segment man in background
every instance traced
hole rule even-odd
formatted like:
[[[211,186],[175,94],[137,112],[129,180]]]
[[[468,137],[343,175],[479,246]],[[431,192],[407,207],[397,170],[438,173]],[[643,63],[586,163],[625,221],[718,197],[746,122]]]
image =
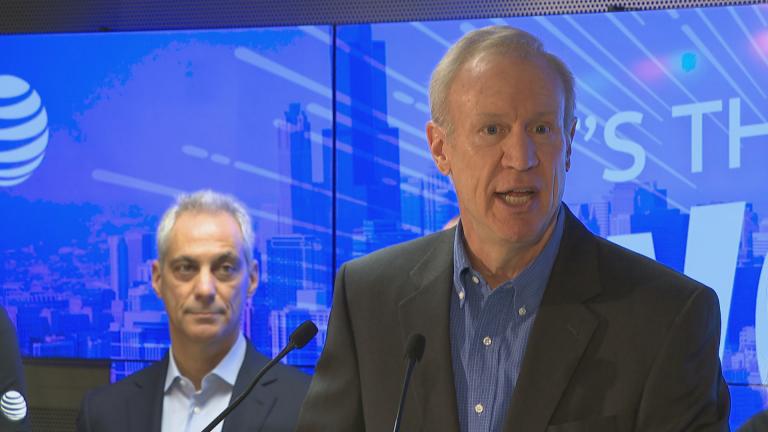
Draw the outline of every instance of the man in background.
[[[250,218],[243,205],[233,197],[205,190],[180,198],[163,216],[157,231],[158,260],[152,266],[152,286],[164,303],[168,316],[171,344],[168,355],[161,361],[117,383],[90,392],[83,400],[77,427],[81,431],[200,431],[243,392],[268,359],[257,352],[242,334],[243,307],[256,290],[258,282],[258,268],[253,256],[254,235]],[[293,429],[310,378],[293,368],[278,364],[261,381],[251,394],[214,431],[289,431]]]
[[[413,334],[425,335],[426,347],[406,398],[402,431],[526,431],[727,431],[730,398],[719,365],[720,314],[716,294],[710,289],[651,260],[617,246],[590,233],[562,202],[566,175],[571,166],[572,142],[576,128],[574,79],[567,66],[531,34],[503,25],[469,32],[447,52],[434,71],[430,85],[431,120],[427,126],[427,139],[438,170],[453,181],[461,215],[457,227],[373,253],[344,264],[338,273],[325,346],[303,407],[298,431],[392,431],[401,390],[404,343]]]

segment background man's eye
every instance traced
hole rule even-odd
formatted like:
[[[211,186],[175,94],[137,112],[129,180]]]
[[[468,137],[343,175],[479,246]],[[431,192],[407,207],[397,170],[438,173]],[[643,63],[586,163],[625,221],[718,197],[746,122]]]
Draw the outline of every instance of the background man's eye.
[[[499,131],[499,129],[497,125],[488,125],[490,126],[486,126],[485,131],[488,135],[494,135],[498,133]]]
[[[537,125],[535,128],[535,132],[538,134],[541,134],[548,133],[550,128],[545,125]]]

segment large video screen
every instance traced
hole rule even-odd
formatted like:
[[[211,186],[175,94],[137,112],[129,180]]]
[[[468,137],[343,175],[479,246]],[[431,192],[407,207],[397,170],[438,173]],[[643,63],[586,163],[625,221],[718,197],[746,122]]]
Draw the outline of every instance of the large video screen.
[[[431,71],[450,45],[468,31],[494,24],[507,24],[529,31],[542,39],[546,48],[562,57],[576,77],[578,127],[564,201],[593,232],[663,263],[715,289],[719,297],[722,315],[721,354],[724,374],[732,389],[734,426],[768,404],[768,272],[765,257],[768,252],[768,98],[768,6],[754,6],[436,22],[393,23],[339,27],[338,58],[337,144],[338,208],[351,216],[338,219],[338,259],[340,263],[384,246],[438,230],[459,213],[449,180],[438,173],[428,151],[424,125],[430,119],[427,88]],[[325,118],[310,112],[310,118]]]
[[[209,188],[233,194],[245,202],[254,220],[261,284],[246,312],[245,333],[267,356],[280,351],[294,325],[312,316],[322,329],[332,280],[332,143],[321,132],[331,126],[330,120],[307,117],[307,105],[330,110],[330,46],[316,37],[329,39],[330,27],[304,29],[292,28],[246,30],[1,36],[0,46],[0,301],[16,324],[23,356],[112,358],[115,380],[163,356],[169,344],[166,313],[150,285],[151,263],[156,258],[155,233],[159,217],[179,193]],[[320,351],[317,342],[290,355],[288,363],[312,367]]]

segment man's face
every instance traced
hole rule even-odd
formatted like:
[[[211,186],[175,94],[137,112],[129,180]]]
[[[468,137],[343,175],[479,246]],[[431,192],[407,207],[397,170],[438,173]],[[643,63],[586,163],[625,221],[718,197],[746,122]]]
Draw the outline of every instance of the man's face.
[[[153,287],[157,294],[164,302],[168,315],[173,343],[203,343],[234,342],[240,330],[242,308],[247,298],[255,291],[258,281],[255,262],[249,269],[245,259],[243,239],[238,222],[226,212],[186,212],[179,215],[171,231],[166,255],[162,264],[156,260],[153,267]]]
[[[565,172],[569,169],[570,145],[576,124],[563,126],[564,98],[563,85],[556,72],[539,57],[525,59],[508,56],[481,56],[463,65],[454,78],[448,96],[448,116],[453,126],[451,133],[431,122],[426,127],[431,150],[440,172],[451,176],[456,190],[465,234],[481,241],[500,241],[519,246],[538,244],[556,214],[564,189]]]

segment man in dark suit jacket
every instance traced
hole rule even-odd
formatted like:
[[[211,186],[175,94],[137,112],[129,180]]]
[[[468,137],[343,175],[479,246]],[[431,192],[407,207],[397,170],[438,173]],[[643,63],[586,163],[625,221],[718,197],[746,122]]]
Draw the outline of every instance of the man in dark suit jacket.
[[[405,365],[402,352],[410,334],[424,334],[427,346],[406,399],[402,431],[499,431],[549,432],[587,431],[719,431],[728,429],[729,397],[718,359],[720,323],[718,300],[712,290],[653,261],[592,235],[561,202],[565,175],[570,168],[571,143],[575,130],[573,78],[564,63],[545,51],[533,35],[501,25],[471,32],[450,49],[433,73],[430,89],[433,120],[426,126],[430,149],[439,170],[453,179],[462,218],[457,228],[382,250],[345,264],[338,273],[326,343],[301,413],[298,431],[384,431],[393,428]]]
[[[78,431],[136,431],[161,432],[161,427],[164,387],[168,362],[167,355],[164,359],[112,385],[89,392],[83,401],[78,423]],[[223,431],[292,431],[309,382],[308,376],[292,368],[278,364],[266,374],[248,397],[227,417],[223,427]],[[243,392],[261,368],[267,363],[268,359],[256,351],[249,342],[245,356],[232,392],[236,396]]]
[[[90,392],[83,401],[77,427],[81,431],[199,431],[211,422],[227,405],[244,391],[258,372],[268,361],[245,340],[241,330],[243,306],[258,284],[258,269],[252,255],[254,238],[250,218],[243,205],[233,197],[206,190],[180,197],[176,205],[165,213],[157,230],[158,259],[153,266],[153,288],[164,303],[168,314],[171,348],[163,360],[115,384]],[[278,365],[261,379],[260,384],[214,431],[289,431],[293,429],[310,378],[291,367]]]

